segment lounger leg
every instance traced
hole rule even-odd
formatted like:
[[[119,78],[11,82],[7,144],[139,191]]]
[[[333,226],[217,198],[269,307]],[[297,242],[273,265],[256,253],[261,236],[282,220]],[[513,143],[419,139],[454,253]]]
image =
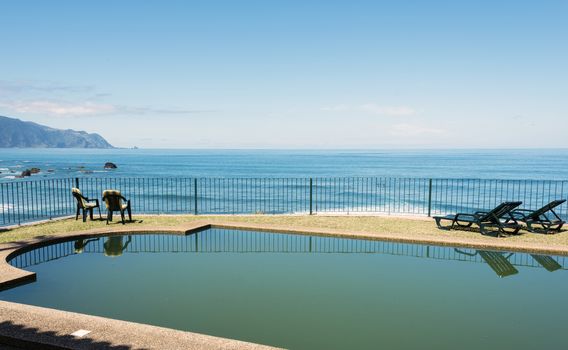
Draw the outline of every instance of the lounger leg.
[[[121,215],[122,223],[124,226],[125,222],[125,215],[124,210],[122,210],[120,211]]]
[[[99,214],[99,218],[102,219],[101,211],[100,206],[98,208],[97,206]]]
[[[526,223],[527,226],[527,230],[530,232],[534,233],[535,231],[531,223],[529,222]]]
[[[90,213],[89,211],[90,217],[91,222],[93,219],[93,210],[95,209],[91,208],[90,209]]]
[[[132,217],[131,208],[129,205],[127,208],[128,213],[129,221],[132,221]]]
[[[441,229],[444,227],[442,227],[440,222],[441,220],[441,218],[434,218],[437,226],[440,230]]]
[[[76,219],[77,221],[80,213],[80,209],[82,209],[78,206],[77,205],[76,215]]]
[[[86,222],[87,214],[87,209],[83,209],[82,218],[83,216],[83,222]]]

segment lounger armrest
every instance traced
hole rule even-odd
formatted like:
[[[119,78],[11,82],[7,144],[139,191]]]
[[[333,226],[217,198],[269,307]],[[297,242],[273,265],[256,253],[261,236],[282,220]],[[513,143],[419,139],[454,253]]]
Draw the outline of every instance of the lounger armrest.
[[[455,220],[458,221],[459,221],[460,216],[464,216],[469,217],[476,219],[479,219],[479,215],[478,217],[477,213],[457,213],[455,216]]]
[[[516,219],[528,220],[528,216],[524,214],[527,213],[532,213],[533,211],[526,209],[519,209],[517,210],[511,211],[509,215]]]
[[[563,219],[552,209],[550,209],[550,212],[555,216],[557,220],[563,221]]]

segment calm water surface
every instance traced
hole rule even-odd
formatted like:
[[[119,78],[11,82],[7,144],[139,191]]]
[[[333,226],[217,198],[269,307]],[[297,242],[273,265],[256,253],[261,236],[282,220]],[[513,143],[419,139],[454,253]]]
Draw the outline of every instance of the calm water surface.
[[[0,293],[0,299],[168,327],[295,349],[424,348],[457,349],[505,348],[509,349],[564,348],[567,340],[565,328],[568,323],[568,291],[567,258],[561,257],[484,251],[372,241],[214,229],[186,236],[158,235],[116,236],[58,244],[26,253],[10,261],[13,265],[37,272],[38,281]]]

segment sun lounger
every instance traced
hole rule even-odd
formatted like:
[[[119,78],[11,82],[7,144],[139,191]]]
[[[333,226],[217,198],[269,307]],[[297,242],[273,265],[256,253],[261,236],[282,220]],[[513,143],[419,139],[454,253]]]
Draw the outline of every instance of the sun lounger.
[[[502,235],[517,234],[521,227],[517,221],[516,218],[511,215],[512,210],[513,210],[522,204],[522,202],[504,202],[493,209],[488,211],[478,211],[474,213],[460,213],[443,216],[434,216],[437,226],[441,229],[467,228],[472,226],[474,224],[478,226],[482,234],[490,234],[495,231],[490,230],[491,228],[496,229],[499,236]],[[440,221],[451,221],[451,226],[442,226]]]
[[[518,221],[525,223],[527,225],[527,229],[531,232],[558,233],[565,223],[557,214],[553,209],[567,201],[565,200],[555,200],[536,210],[524,209],[515,209],[512,213]],[[551,219],[546,214],[550,212],[555,217]]]

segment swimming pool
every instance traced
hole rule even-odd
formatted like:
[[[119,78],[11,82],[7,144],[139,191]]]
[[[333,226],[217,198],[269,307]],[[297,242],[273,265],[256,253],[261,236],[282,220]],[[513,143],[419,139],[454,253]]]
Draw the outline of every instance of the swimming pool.
[[[565,346],[565,330],[568,319],[568,304],[564,301],[568,292],[568,258],[519,253],[510,253],[354,239],[221,229],[214,228],[185,236],[160,234],[113,236],[78,240],[37,248],[13,258],[10,264],[37,273],[37,281],[0,293],[0,300],[11,301],[167,327],[294,349],[397,348],[438,348],[442,349],[507,348],[527,349]]]

